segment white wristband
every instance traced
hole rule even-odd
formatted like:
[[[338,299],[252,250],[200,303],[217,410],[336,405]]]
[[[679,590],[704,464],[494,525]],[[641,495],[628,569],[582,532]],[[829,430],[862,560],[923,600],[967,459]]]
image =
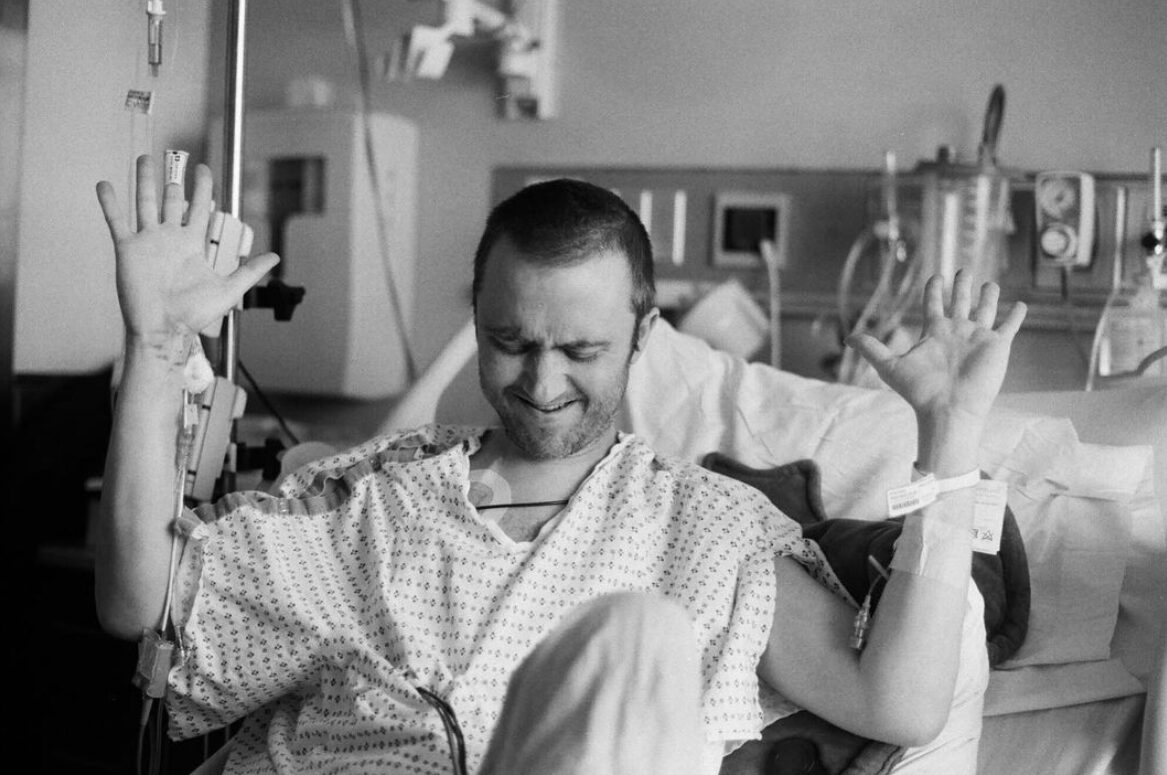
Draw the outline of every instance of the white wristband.
[[[936,480],[938,494],[977,486],[981,479],[980,473],[979,469],[974,469],[964,474],[954,477]]]
[[[976,487],[980,480],[980,473],[978,469],[973,469],[965,474],[938,480],[933,474],[927,474],[908,485],[887,491],[887,501],[889,514],[894,517],[910,513],[934,502],[940,493]]]

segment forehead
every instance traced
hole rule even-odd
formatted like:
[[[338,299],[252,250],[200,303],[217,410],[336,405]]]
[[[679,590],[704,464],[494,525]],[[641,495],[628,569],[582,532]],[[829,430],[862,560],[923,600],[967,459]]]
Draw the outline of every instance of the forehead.
[[[624,337],[634,322],[632,303],[632,278],[626,257],[617,251],[603,250],[567,263],[549,264],[522,253],[505,237],[492,248],[485,263],[477,303],[477,315],[480,328],[505,329],[534,338],[601,338],[618,333]]]

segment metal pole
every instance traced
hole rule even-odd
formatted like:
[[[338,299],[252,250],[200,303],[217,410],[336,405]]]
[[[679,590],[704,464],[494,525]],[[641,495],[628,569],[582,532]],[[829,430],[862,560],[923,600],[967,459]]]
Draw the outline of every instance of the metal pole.
[[[224,212],[242,221],[241,204],[244,98],[245,43],[247,0],[230,0],[229,8],[223,149],[222,196]],[[235,384],[238,359],[238,310],[232,309],[226,316],[223,329],[221,375],[229,381]],[[230,435],[230,441],[221,479],[225,493],[234,490],[236,469],[236,424],[233,419]]]

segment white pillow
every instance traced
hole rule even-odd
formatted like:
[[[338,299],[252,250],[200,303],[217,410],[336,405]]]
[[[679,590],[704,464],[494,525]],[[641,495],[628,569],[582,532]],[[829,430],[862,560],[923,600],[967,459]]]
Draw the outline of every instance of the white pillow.
[[[660,452],[695,460],[716,449],[752,467],[773,467],[801,458],[813,458],[820,467],[824,508],[832,518],[884,519],[886,490],[909,481],[915,453],[916,420],[905,402],[889,390],[852,387],[799,377],[716,350],[660,320],[642,356],[632,368],[624,409],[624,427],[642,436]],[[992,476],[1012,483],[1010,504],[1018,521],[1030,560],[1032,601],[1029,638],[1011,665],[1043,664],[1109,658],[1125,568],[1130,557],[1132,496],[1150,482],[1149,448],[1081,444],[1069,420],[995,408],[979,452],[980,466]]]
[[[1012,409],[1071,418],[1080,439],[1088,442],[1119,445],[1146,444],[1153,446],[1155,459],[1150,475],[1143,479],[1131,504],[1133,526],[1130,555],[1127,564],[1112,649],[1134,676],[1148,682],[1156,666],[1167,621],[1167,450],[1167,383],[1138,381],[1122,388],[1096,391],[1024,393],[1001,396],[999,403]]]
[[[752,363],[715,349],[699,338],[679,332],[662,319],[655,327],[644,352],[632,368],[623,408],[622,427],[646,439],[660,453],[697,461],[710,451],[719,451],[755,468],[775,467],[805,457],[819,464],[825,512],[835,518],[880,519],[886,516],[886,489],[909,482],[916,449],[916,420],[907,404],[893,392],[824,382],[784,372],[762,363]]]
[[[1146,446],[1111,446],[1080,443],[1070,420],[997,411],[994,432],[986,434],[981,453],[981,466],[995,479],[1010,483],[1008,502],[1017,520],[1027,555],[1031,582],[1031,606],[1027,638],[1016,654],[999,669],[1108,659],[1131,545],[1132,525],[1132,502],[1143,481],[1150,477],[1151,449]]]

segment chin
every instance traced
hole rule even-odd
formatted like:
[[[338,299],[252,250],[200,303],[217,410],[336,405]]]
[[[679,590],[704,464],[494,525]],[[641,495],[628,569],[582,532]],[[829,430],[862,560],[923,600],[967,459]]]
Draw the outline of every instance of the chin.
[[[504,427],[510,442],[531,459],[538,460],[560,459],[572,456],[588,446],[593,439],[587,439],[573,433],[554,433],[542,432],[511,423],[507,423],[504,418]]]
[[[576,455],[597,443],[611,427],[611,422],[604,422],[598,417],[586,415],[578,421],[566,426],[545,425],[527,422],[525,418],[508,413],[500,415],[508,438],[514,446],[530,459],[537,460],[563,459]]]

